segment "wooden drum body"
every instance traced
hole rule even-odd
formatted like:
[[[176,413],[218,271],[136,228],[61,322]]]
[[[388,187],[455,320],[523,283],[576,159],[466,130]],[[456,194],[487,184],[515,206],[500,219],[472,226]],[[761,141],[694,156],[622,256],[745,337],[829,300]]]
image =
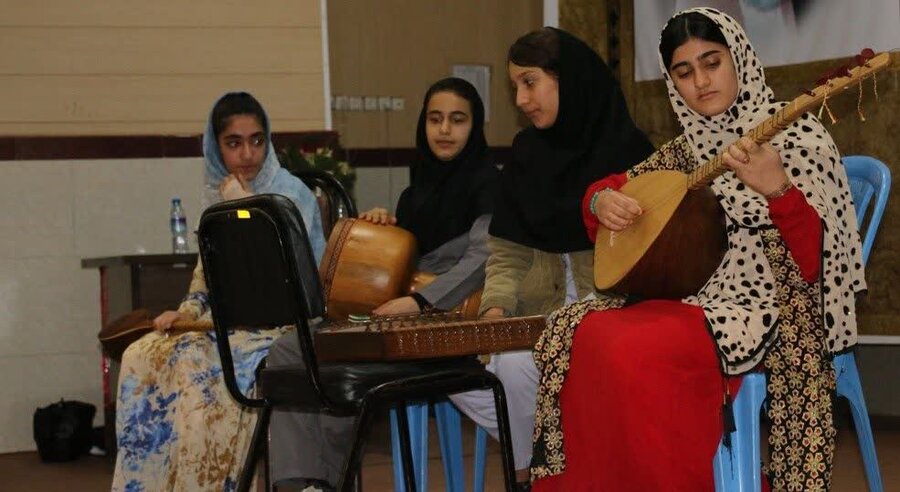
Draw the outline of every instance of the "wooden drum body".
[[[415,271],[416,241],[411,233],[399,227],[375,224],[357,219],[340,219],[335,225],[327,243],[320,269],[327,309],[327,317],[331,320],[346,320],[350,314],[366,315],[386,301],[411,294],[429,284],[437,276],[431,273]],[[481,292],[480,288],[452,312],[469,317],[477,316],[480,304]]]
[[[413,274],[416,251],[416,241],[411,233],[399,227],[379,225],[356,219],[341,219],[336,223],[327,243],[320,270],[327,307],[328,318],[338,320],[346,319],[351,314],[369,314],[376,307],[387,301],[406,294]]]

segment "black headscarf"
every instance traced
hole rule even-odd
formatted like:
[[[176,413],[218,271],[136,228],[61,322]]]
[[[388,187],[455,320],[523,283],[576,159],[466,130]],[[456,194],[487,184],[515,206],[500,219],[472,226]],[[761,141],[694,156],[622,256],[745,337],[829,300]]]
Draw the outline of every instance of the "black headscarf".
[[[649,156],[654,150],[648,139],[634,124],[630,116],[620,88],[608,67],[588,45],[565,31],[554,29],[559,39],[558,83],[559,87],[559,112],[553,127],[541,130],[531,126],[520,131],[513,141],[511,162],[505,165],[500,178],[500,188],[490,229],[492,235],[547,252],[559,253],[586,250],[593,247],[586,234],[580,210],[583,195],[590,184],[611,174],[622,172]]]
[[[484,109],[483,104],[475,88],[465,80],[451,77],[440,80],[431,86],[425,95],[417,126],[416,143],[419,159],[410,168],[410,186],[403,191],[398,202],[396,213],[399,226],[410,231],[416,237],[420,254],[426,254],[452,239],[468,231],[477,218],[492,211],[498,170],[488,159],[486,139],[484,133]],[[465,146],[452,161],[442,161],[435,156],[428,144],[426,132],[427,107],[432,96],[439,92],[451,92],[467,100],[471,107],[472,128]]]

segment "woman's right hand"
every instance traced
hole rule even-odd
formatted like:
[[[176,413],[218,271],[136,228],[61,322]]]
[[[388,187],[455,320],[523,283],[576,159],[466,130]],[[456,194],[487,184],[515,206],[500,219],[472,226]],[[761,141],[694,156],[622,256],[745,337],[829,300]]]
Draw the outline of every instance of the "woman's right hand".
[[[228,201],[248,197],[253,195],[251,186],[242,175],[229,174],[222,181],[219,188],[220,193],[224,200]]]
[[[178,311],[165,311],[153,320],[153,326],[156,331],[165,331],[170,329],[175,321],[185,321],[189,320],[188,316]]]
[[[618,191],[610,189],[606,189],[599,192],[594,208],[595,213],[601,225],[612,231],[618,232],[623,230],[632,224],[635,219],[642,214],[642,210],[636,200]]]
[[[397,221],[396,217],[389,214],[385,208],[376,207],[368,211],[359,214],[358,218],[375,224],[386,225],[395,225]]]

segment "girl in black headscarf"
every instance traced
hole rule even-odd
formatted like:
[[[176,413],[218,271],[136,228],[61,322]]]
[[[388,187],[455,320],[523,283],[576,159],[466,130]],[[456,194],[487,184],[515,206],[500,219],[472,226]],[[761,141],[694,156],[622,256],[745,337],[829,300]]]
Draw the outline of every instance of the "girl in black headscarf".
[[[509,71],[516,93],[516,104],[533,124],[519,132],[513,143],[513,161],[502,171],[501,192],[496,204],[496,214],[490,230],[491,235],[545,252],[564,253],[594,249],[584,232],[580,210],[582,196],[588,185],[605,176],[623,171],[647,157],[654,149],[645,136],[634,124],[629,114],[620,88],[608,67],[590,47],[567,32],[551,28],[545,28],[521,37],[509,50]]]
[[[516,104],[532,124],[518,133],[513,142],[513,159],[503,168],[488,243],[491,254],[486,265],[486,280],[480,308],[483,316],[518,316],[549,313],[565,304],[593,293],[593,247],[582,225],[581,200],[586,188],[593,182],[612,173],[619,173],[653,153],[653,147],[631,120],[620,88],[602,59],[582,41],[559,29],[543,28],[520,37],[509,49],[508,73],[516,93]],[[508,397],[514,458],[519,480],[525,482],[532,451],[532,435],[538,374],[530,351],[495,354],[489,366],[502,380]],[[496,437],[496,422],[490,392],[471,392],[450,397],[458,407]]]
[[[465,80],[451,77],[440,80],[431,86],[425,95],[417,126],[416,143],[419,159],[410,168],[410,186],[403,191],[397,204],[396,217],[390,217],[384,208],[375,208],[360,215],[361,219],[382,224],[395,224],[413,233],[417,241],[419,255],[418,269],[439,274],[436,279],[413,295],[390,300],[374,310],[374,314],[393,314],[417,312],[431,306],[445,310],[455,307],[484,283],[484,266],[488,253],[486,243],[487,231],[494,200],[497,169],[488,160],[484,126],[484,108],[475,88]]]
[[[471,84],[459,78],[445,78],[433,84],[426,93],[419,119],[416,138],[419,160],[410,167],[410,186],[400,195],[396,218],[380,207],[361,214],[359,218],[379,224],[395,224],[408,230],[416,237],[420,255],[418,269],[439,274],[429,285],[412,295],[391,300],[374,310],[376,314],[419,312],[429,306],[447,310],[455,307],[483,285],[484,267],[488,254],[486,242],[491,215],[497,171],[487,158],[487,145],[483,130],[484,112],[482,101]],[[276,412],[272,415],[270,453],[273,479],[277,485],[298,484],[311,490],[331,490],[341,475],[345,456],[352,444],[354,418],[295,412]],[[299,357],[296,337],[284,337],[275,343],[268,359],[269,366],[295,364]]]

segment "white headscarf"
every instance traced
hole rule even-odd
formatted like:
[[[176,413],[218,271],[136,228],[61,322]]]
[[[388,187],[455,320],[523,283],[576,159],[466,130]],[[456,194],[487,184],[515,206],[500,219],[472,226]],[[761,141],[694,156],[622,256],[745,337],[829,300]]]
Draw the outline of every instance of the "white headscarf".
[[[727,216],[729,248],[718,269],[698,295],[685,300],[703,308],[722,356],[726,372],[736,375],[751,369],[761,361],[765,348],[773,338],[779,311],[773,274],[764,254],[759,228],[773,227],[765,198],[745,185],[730,170],[712,182],[712,187]],[[855,292],[866,289],[858,230],[847,178],[836,147],[829,134],[815,117],[807,113],[769,142],[780,155],[789,178],[822,219],[823,237],[821,278],[823,297],[822,314],[829,334],[828,347],[834,353],[856,344]],[[697,8],[678,13],[695,12],[712,19],[727,41],[737,75],[738,90],[736,100],[724,113],[709,117],[691,110],[676,89],[661,55],[659,59],[672,105],[696,160],[705,163],[786,104],[775,101],[772,91],[766,84],[763,68],[742,27],[729,16],[710,8]]]

